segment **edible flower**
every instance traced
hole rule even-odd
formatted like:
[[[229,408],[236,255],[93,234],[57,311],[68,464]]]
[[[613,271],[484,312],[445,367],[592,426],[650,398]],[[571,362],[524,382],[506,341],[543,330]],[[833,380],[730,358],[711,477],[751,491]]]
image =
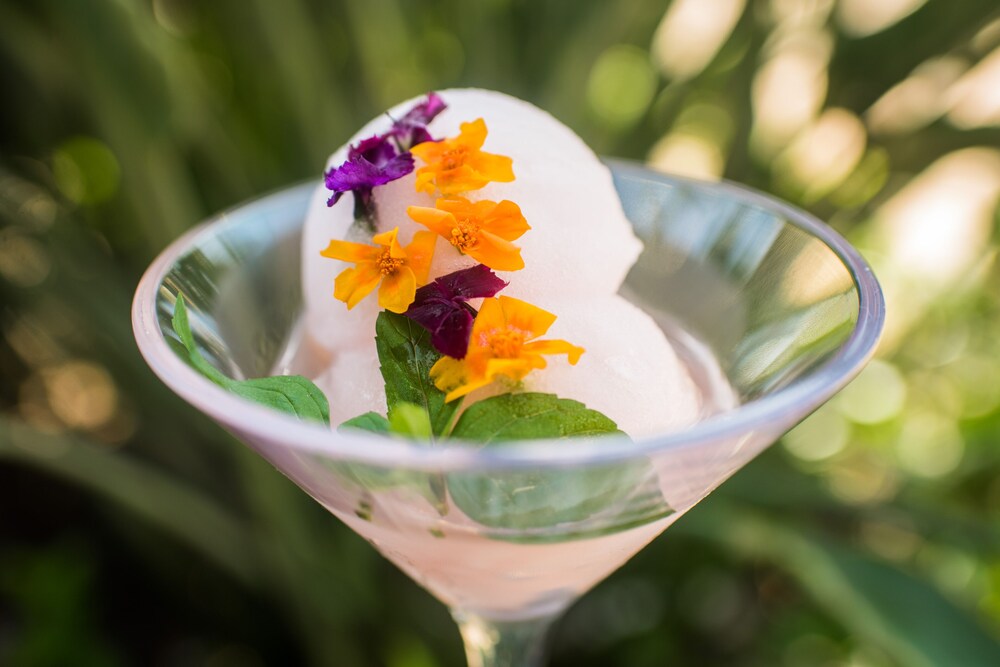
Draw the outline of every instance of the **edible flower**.
[[[452,401],[503,377],[515,382],[521,381],[531,370],[545,368],[547,363],[543,355],[566,354],[570,364],[576,364],[585,350],[562,340],[535,340],[547,332],[556,319],[555,315],[518,299],[502,296],[485,300],[474,322],[466,356],[461,360],[443,356],[430,369],[430,376],[438,388],[446,392],[445,401]]]
[[[511,243],[530,229],[517,204],[506,199],[498,203],[486,200],[473,203],[463,197],[438,198],[435,208],[411,206],[406,209],[409,217],[449,241],[456,249],[492,269],[503,271],[515,271],[525,268],[519,247]]]
[[[348,161],[324,173],[325,186],[333,192],[327,202],[328,207],[336,204],[344,193],[352,191],[356,196],[355,209],[356,217],[370,219],[373,210],[372,193],[373,188],[395,180],[413,171],[414,161],[409,151],[415,144],[433,142],[425,126],[447,107],[439,96],[431,91],[426,99],[413,107],[400,120],[394,120],[390,130],[384,134],[370,137],[348,148]]]
[[[435,142],[425,142],[412,147],[411,152],[425,163],[416,173],[416,190],[433,194],[436,190],[445,195],[477,190],[491,182],[510,182],[514,180],[511,158],[480,151],[487,135],[486,123],[481,119],[460,124],[460,136]]]
[[[435,92],[430,92],[425,100],[416,105],[398,120],[394,121],[390,133],[405,151],[418,144],[433,141],[426,127],[434,118],[446,108],[445,102]]]
[[[417,286],[426,284],[436,240],[435,235],[429,232],[417,232],[408,246],[404,249],[398,241],[398,228],[373,236],[374,246],[332,239],[327,248],[320,252],[322,256],[356,264],[342,271],[335,280],[334,297],[347,303],[347,309],[351,309],[378,287],[378,302],[380,307],[396,313],[404,313],[414,300]]]
[[[457,359],[465,358],[476,312],[468,303],[469,299],[493,297],[508,284],[498,277],[486,266],[479,264],[470,268],[460,270],[438,278],[429,284],[417,289],[415,299],[404,315],[414,320],[430,332],[432,345],[441,353]]]
[[[324,174],[326,188],[334,192],[327,202],[328,207],[336,204],[344,193],[353,191],[363,207],[370,207],[373,188],[397,179],[411,172],[414,166],[413,156],[406,152],[401,153],[389,137],[375,135],[349,148],[347,161],[338,167],[331,169]]]

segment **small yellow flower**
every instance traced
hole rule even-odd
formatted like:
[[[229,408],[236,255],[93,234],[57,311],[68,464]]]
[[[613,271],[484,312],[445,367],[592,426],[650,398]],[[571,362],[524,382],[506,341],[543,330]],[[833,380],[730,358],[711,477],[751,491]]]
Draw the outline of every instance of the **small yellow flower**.
[[[514,180],[511,158],[480,151],[487,135],[486,123],[481,118],[474,121],[460,124],[460,136],[435,142],[424,142],[411,148],[412,154],[421,159],[425,164],[416,171],[416,191],[433,194],[436,190],[443,194],[455,194],[480,189],[490,182],[510,182]]]
[[[447,393],[445,401],[450,401],[465,395],[502,377],[518,382],[534,369],[546,368],[547,363],[542,355],[566,354],[570,364],[576,364],[585,350],[562,340],[535,340],[547,332],[556,319],[555,315],[518,299],[501,296],[484,300],[474,323],[466,356],[460,360],[445,356],[441,357],[430,370],[430,375],[436,386]]]
[[[390,231],[373,236],[374,246],[332,239],[327,248],[320,252],[322,256],[356,264],[351,268],[345,269],[336,277],[334,297],[345,302],[350,310],[379,286],[378,301],[380,307],[396,313],[404,313],[414,300],[417,287],[426,284],[437,236],[431,232],[416,232],[412,241],[405,249],[397,241],[398,227]]]
[[[436,208],[410,206],[406,211],[412,219],[449,241],[456,249],[492,269],[502,271],[512,271],[524,269],[519,247],[511,243],[530,229],[517,204],[506,199],[498,203],[486,200],[473,203],[462,197],[437,199]]]

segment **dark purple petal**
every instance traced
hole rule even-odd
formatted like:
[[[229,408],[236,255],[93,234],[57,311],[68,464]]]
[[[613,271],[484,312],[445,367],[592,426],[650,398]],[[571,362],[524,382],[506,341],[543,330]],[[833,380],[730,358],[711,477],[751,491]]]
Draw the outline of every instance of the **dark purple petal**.
[[[433,92],[429,92],[425,100],[416,105],[405,114],[400,120],[401,123],[407,123],[413,125],[427,125],[440,113],[445,109],[447,105],[440,96]]]
[[[440,97],[432,92],[425,100],[412,108],[398,121],[394,121],[392,128],[386,134],[369,137],[348,148],[348,160],[338,167],[329,170],[324,174],[326,187],[333,192],[327,202],[327,206],[333,206],[345,192],[352,191],[356,194],[356,205],[369,219],[373,213],[372,202],[372,188],[393,181],[413,171],[414,161],[408,149],[418,143],[432,140],[425,126],[447,106]]]
[[[425,127],[442,111],[446,108],[445,102],[435,93],[431,92],[424,101],[414,106],[401,118],[394,122],[390,134],[404,147],[408,149],[417,144],[434,140]]]
[[[411,154],[405,153],[393,157],[379,164],[375,164],[361,156],[355,156],[340,166],[326,172],[324,177],[326,188],[334,192],[327,203],[329,207],[335,204],[343,193],[353,190],[356,194],[369,195],[373,187],[393,181],[411,172],[415,165]]]
[[[406,315],[431,332],[431,344],[440,352],[455,358],[463,358],[467,350],[473,322],[473,312],[468,308],[443,299],[433,297],[418,304],[417,300],[407,311]]]
[[[363,140],[356,145],[350,147],[348,153],[348,160],[362,158],[377,166],[383,164],[388,161],[397,156],[398,151],[395,145],[386,137],[376,135]]]
[[[466,355],[474,318],[475,310],[466,303],[469,299],[492,297],[508,284],[496,276],[487,266],[478,265],[473,267],[448,274],[416,290],[415,300],[404,314],[431,332],[431,344],[441,353],[460,360]]]
[[[493,297],[505,287],[508,283],[499,278],[486,265],[479,264],[475,266],[454,272],[439,278],[434,281],[440,288],[445,298],[464,301],[475,298],[484,298]]]
[[[467,352],[474,321],[472,313],[465,309],[453,311],[442,320],[436,330],[432,331],[431,341],[433,346],[444,355],[458,359],[464,358]]]

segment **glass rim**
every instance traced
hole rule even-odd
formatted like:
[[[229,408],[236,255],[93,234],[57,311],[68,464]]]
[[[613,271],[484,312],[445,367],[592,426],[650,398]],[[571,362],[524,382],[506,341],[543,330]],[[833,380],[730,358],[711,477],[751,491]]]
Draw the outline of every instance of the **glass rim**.
[[[707,418],[681,430],[631,439],[617,436],[575,439],[571,446],[557,440],[524,440],[493,447],[457,441],[428,445],[356,431],[342,431],[307,422],[230,394],[198,373],[170,348],[159,326],[156,305],[162,282],[176,261],[221,227],[241,224],[240,213],[262,205],[279,205],[283,199],[295,199],[319,185],[313,180],[248,200],[213,216],[183,234],[160,253],[139,280],[132,306],[133,331],[141,354],[155,374],[175,393],[228,429],[244,435],[310,453],[375,465],[431,471],[501,469],[607,463],[682,448],[694,448],[770,430],[775,423],[797,422],[812,412],[855,377],[874,353],[885,322],[885,302],[880,286],[867,262],[840,234],[807,212],[751,188],[727,181],[711,182],[660,173],[628,160],[605,160],[620,173],[669,185],[684,184],[725,193],[740,202],[776,213],[829,248],[838,257],[850,275],[858,295],[858,319],[847,340],[833,356],[799,380],[771,393]]]

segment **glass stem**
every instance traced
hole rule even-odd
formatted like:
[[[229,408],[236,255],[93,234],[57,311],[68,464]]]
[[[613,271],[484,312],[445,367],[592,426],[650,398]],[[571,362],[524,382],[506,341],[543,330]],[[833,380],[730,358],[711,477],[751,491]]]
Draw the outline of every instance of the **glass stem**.
[[[546,641],[549,629],[557,615],[516,621],[496,621],[459,611],[453,610],[453,615],[458,625],[464,644],[469,667],[543,667],[546,651]]]

